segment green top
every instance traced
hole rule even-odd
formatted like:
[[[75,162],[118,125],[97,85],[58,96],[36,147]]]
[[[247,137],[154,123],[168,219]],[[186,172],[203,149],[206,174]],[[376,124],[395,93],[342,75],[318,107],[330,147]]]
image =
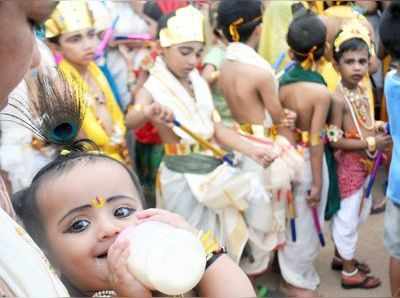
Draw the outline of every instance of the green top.
[[[233,123],[232,115],[228,106],[223,96],[221,91],[218,87],[214,85],[211,89],[214,103],[216,109],[219,113],[221,117],[223,122],[229,126]],[[225,57],[225,49],[219,46],[211,47],[206,55],[203,62],[204,65],[209,64],[214,66],[215,70],[219,70],[223,61]]]
[[[280,87],[291,84],[299,82],[311,82],[321,84],[327,86],[327,84],[323,77],[318,72],[310,70],[304,70],[301,66],[300,64],[296,63],[295,65],[287,70],[280,79],[279,83]]]

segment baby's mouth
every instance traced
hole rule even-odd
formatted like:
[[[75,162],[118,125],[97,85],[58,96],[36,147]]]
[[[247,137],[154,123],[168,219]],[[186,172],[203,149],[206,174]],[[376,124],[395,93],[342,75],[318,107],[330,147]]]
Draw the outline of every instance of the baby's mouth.
[[[108,254],[107,250],[106,252],[105,252],[102,254],[97,256],[98,259],[103,259],[107,258]]]

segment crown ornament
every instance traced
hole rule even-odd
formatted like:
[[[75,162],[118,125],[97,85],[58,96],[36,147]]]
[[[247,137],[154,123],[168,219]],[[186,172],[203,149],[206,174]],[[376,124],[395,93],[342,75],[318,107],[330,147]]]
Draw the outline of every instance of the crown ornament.
[[[89,8],[86,0],[75,0],[71,1],[60,1],[50,18],[45,22],[46,38],[56,37],[62,34],[73,32],[88,28],[94,27],[95,20],[90,9]]]
[[[342,31],[339,33],[334,42],[334,48],[336,52],[338,52],[342,44],[347,41],[354,38],[358,38],[362,40],[367,44],[369,49],[371,50],[371,45],[372,47],[371,41],[370,34],[367,28],[358,21],[356,20],[355,20],[348,23],[342,27]]]
[[[161,47],[168,47],[179,44],[196,41],[201,42],[205,42],[204,31],[204,17],[201,12],[192,6],[189,5],[183,8],[176,10],[175,16],[171,17],[167,22],[167,26],[160,31],[160,43]]]

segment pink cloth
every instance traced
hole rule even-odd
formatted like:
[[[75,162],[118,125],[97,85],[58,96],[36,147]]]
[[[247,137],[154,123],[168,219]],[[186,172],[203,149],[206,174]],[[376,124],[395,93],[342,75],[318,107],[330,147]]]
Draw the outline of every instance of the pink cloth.
[[[365,156],[357,152],[347,151],[338,151],[335,156],[337,163],[337,171],[338,181],[341,198],[342,199],[349,197],[359,190],[363,185],[369,173],[364,161],[367,159]]]

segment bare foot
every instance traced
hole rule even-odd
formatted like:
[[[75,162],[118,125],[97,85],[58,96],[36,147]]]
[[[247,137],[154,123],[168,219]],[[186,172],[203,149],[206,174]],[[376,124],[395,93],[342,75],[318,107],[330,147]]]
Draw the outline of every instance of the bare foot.
[[[279,290],[283,293],[284,293],[286,297],[306,298],[318,298],[323,297],[316,291],[315,291],[307,289],[299,288],[291,285],[284,281],[282,281]]]

